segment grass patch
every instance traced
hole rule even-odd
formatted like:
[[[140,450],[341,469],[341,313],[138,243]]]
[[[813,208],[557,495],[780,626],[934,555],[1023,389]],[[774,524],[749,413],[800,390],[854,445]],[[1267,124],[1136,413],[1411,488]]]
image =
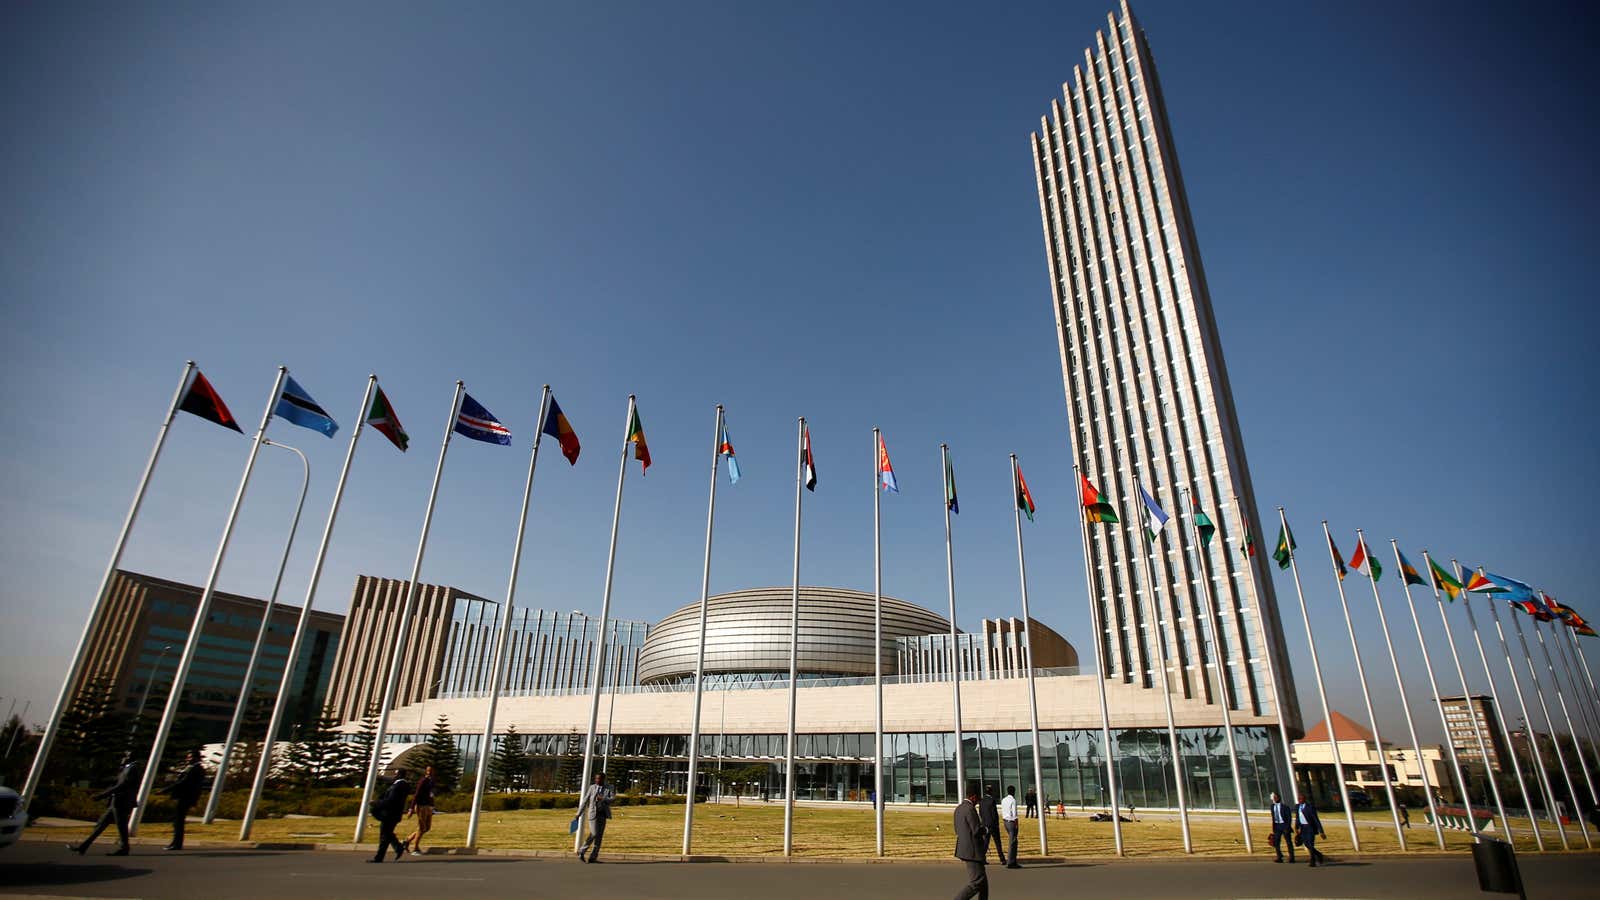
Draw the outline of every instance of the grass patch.
[[[693,851],[699,855],[766,856],[782,854],[783,806],[779,803],[701,804],[696,806]],[[875,851],[874,818],[870,808],[795,808],[795,855],[805,857],[872,857]],[[479,848],[571,851],[570,809],[517,809],[482,813],[478,844]],[[683,811],[680,805],[618,806],[605,838],[606,852],[677,855],[681,848]],[[934,808],[927,811],[890,809],[885,816],[886,855],[897,858],[948,859],[954,855],[951,809]],[[1090,822],[1084,813],[1074,811],[1067,820],[1047,819],[1051,856],[1102,857],[1114,854],[1111,824]],[[315,843],[349,842],[356,818],[340,817],[257,820],[252,837],[255,841],[305,843],[315,835]],[[1140,814],[1140,821],[1123,824],[1126,856],[1137,858],[1182,856],[1182,836],[1174,814]],[[1236,818],[1207,813],[1190,820],[1196,856],[1234,856],[1246,853]],[[1380,819],[1365,814],[1358,816],[1363,853],[1400,853],[1387,813]],[[464,845],[468,813],[437,813],[425,846],[444,848]],[[1324,814],[1328,837],[1318,845],[1331,856],[1350,852],[1350,838],[1341,814]],[[235,841],[239,823],[221,820],[210,826],[190,824],[187,835],[196,840]],[[1437,852],[1432,828],[1417,817],[1406,835],[1411,852]],[[1019,854],[1038,855],[1038,821],[1024,818],[1019,826]],[[1265,811],[1250,814],[1255,855],[1270,855]],[[46,829],[35,826],[30,832],[49,831],[53,840],[82,836],[88,825]],[[154,820],[141,827],[141,838],[168,838],[171,826]],[[1514,820],[1519,850],[1536,850],[1525,820]],[[1447,848],[1461,852],[1472,844],[1468,833],[1445,831]],[[1552,827],[1545,826],[1547,848],[1560,850]],[[403,839],[416,826],[411,818],[396,829]],[[378,826],[369,820],[366,841],[375,844]],[[1573,826],[1568,835],[1578,849],[1583,847]]]

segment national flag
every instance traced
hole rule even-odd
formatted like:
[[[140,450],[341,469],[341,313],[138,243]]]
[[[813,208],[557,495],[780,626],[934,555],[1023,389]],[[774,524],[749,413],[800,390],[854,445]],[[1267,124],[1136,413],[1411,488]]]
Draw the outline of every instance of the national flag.
[[[1600,636],[1583,618],[1574,611],[1571,620],[1567,622],[1579,635],[1593,637]]]
[[[1433,586],[1443,591],[1451,601],[1456,599],[1464,589],[1460,581],[1430,558],[1429,563]]]
[[[1486,576],[1497,585],[1503,588],[1504,599],[1511,601],[1523,601],[1532,600],[1537,601],[1537,592],[1527,583],[1491,572],[1484,572]]]
[[[728,473],[730,484],[736,484],[741,476],[739,465],[735,453],[725,422],[721,425],[721,432],[718,443],[718,455],[728,457]]]
[[[454,431],[468,438],[484,442],[509,445],[513,442],[510,430],[495,418],[491,413],[468,394],[463,393],[462,401],[454,427]]]
[[[651,464],[651,458],[636,405],[632,411],[625,443],[634,443],[634,458],[642,463],[641,476],[645,473]]]
[[[1541,591],[1539,595],[1547,608],[1556,616],[1564,622],[1569,622],[1572,617],[1576,615],[1575,610],[1560,603],[1552,596]]]
[[[1284,525],[1280,528],[1280,532],[1273,555],[1273,559],[1281,570],[1289,568],[1293,559],[1293,552],[1297,546],[1290,530]]]
[[[1341,554],[1332,538],[1330,533],[1328,537],[1329,544],[1337,576],[1340,581],[1344,580],[1348,572]]]
[[[1018,508],[1026,515],[1030,522],[1034,520],[1034,515],[1036,508],[1025,480],[1019,463],[1014,463],[1015,472],[1017,480],[1017,496],[1016,500]]]
[[[1540,601],[1536,597],[1518,600],[1509,600],[1512,606],[1520,609],[1527,614],[1540,622],[1549,622],[1555,618],[1554,614]]]
[[[242,430],[216,391],[200,371],[196,369],[188,387],[178,405],[178,409],[242,434]]]
[[[1378,561],[1370,556],[1365,545],[1364,537],[1358,537],[1358,547],[1350,562],[1350,566],[1356,569],[1359,573],[1367,576],[1375,582],[1381,578],[1382,568]]]
[[[801,463],[803,474],[804,485],[806,489],[814,492],[817,480],[809,434],[809,427],[805,426],[802,433]]]
[[[1241,552],[1242,556],[1248,559],[1257,556],[1257,545],[1252,532],[1247,525],[1242,543]]]
[[[881,490],[898,493],[897,481],[886,449],[886,445],[880,434],[878,438],[877,454],[878,458],[877,465]]]
[[[286,375],[285,382],[275,409],[275,415],[291,423],[322,433],[331,438],[337,431],[338,425],[327,412],[310,397],[309,393],[290,376]]]
[[[1191,495],[1191,500],[1193,512],[1193,523],[1200,536],[1201,543],[1203,548],[1208,547],[1216,531],[1216,527]]]
[[[1086,475],[1080,474],[1080,498],[1086,521],[1090,523],[1119,523],[1120,520],[1111,504],[1106,502],[1099,490],[1090,482]]]
[[[541,429],[542,433],[556,438],[559,442],[563,455],[571,465],[575,465],[581,452],[580,440],[552,394]]]
[[[1508,591],[1506,587],[1496,583],[1488,578],[1480,571],[1469,569],[1469,575],[1464,590],[1477,593],[1504,593]]]
[[[944,455],[944,479],[945,499],[948,510],[954,514],[959,514],[959,507],[955,480],[953,472],[953,463],[947,449]]]
[[[1146,535],[1153,542],[1169,520],[1169,516],[1162,510],[1152,496],[1141,485],[1140,490],[1146,510]]]
[[[403,428],[380,385],[365,418],[366,422],[382,434],[402,452],[406,451],[409,441],[409,437]]]
[[[1421,586],[1426,585],[1426,581],[1422,577],[1412,563],[1404,556],[1403,552],[1396,550],[1399,558],[1403,583],[1409,585],[1417,585]]]

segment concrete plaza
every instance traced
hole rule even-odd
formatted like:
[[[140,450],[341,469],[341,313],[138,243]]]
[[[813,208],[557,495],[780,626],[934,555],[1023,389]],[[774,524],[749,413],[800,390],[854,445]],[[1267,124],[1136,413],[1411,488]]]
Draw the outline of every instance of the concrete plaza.
[[[430,855],[372,866],[364,861],[371,853],[250,849],[195,849],[174,855],[142,844],[127,858],[106,858],[104,843],[84,858],[69,853],[59,844],[29,840],[0,852],[0,896],[135,898],[336,898],[422,895],[472,897],[583,896],[631,899],[680,898],[784,900],[819,897],[930,898],[954,894],[963,870],[951,862],[835,863],[685,863],[616,859],[588,867],[568,858]],[[1410,858],[1343,856],[1321,869],[1275,864],[1268,859],[1244,860],[1079,861],[1029,864],[1019,871],[989,868],[994,898],[1062,896],[1177,898],[1366,897],[1457,898],[1479,893],[1469,854]],[[1594,897],[1600,854],[1530,855],[1520,858],[1529,897]]]

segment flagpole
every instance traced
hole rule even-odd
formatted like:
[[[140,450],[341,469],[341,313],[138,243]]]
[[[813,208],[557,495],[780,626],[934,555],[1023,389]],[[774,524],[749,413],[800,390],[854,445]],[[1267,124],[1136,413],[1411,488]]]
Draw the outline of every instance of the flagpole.
[[[1194,506],[1193,496],[1183,487],[1179,494],[1188,494],[1190,501],[1190,521],[1194,539],[1198,570],[1202,584],[1205,604],[1205,627],[1216,657],[1217,685],[1222,719],[1240,822],[1246,853],[1253,853],[1253,844],[1244,796],[1244,787],[1239,768],[1236,745],[1231,719],[1231,696],[1228,690],[1225,663],[1218,634],[1217,611],[1199,528],[1193,514]],[[1204,673],[1204,665],[1202,660],[1202,676]]]
[[[689,856],[691,849],[691,839],[699,757],[700,722],[702,706],[712,544],[718,469],[719,469],[724,409],[719,403],[715,408],[704,560],[698,630],[698,641],[693,706],[689,747],[682,855]]]
[[[1569,626],[1567,630],[1568,638],[1571,643],[1571,650],[1581,666],[1589,687],[1592,702],[1595,706],[1597,713],[1600,713],[1600,687],[1597,687],[1585,657],[1581,650],[1576,629]]]
[[[1364,702],[1374,739],[1378,760],[1378,767],[1384,782],[1388,802],[1400,849],[1405,852],[1407,845],[1399,818],[1398,806],[1379,728],[1371,700],[1370,693],[1343,586],[1343,579],[1339,576],[1342,561],[1338,557],[1325,519],[1322,523],[1343,612],[1351,642]],[[1337,744],[1337,737],[1333,728],[1333,723],[1328,721],[1329,740]]]
[[[1555,721],[1550,713],[1525,636],[1518,617],[1513,613],[1511,617],[1525,656],[1534,693],[1547,724],[1557,760],[1574,806],[1578,805],[1579,796],[1557,734]],[[1587,847],[1593,848],[1593,843],[1588,833],[1587,824],[1580,811],[1575,809],[1574,813]],[[1498,613],[1491,597],[1491,609],[1498,622]]]
[[[1294,774],[1292,748],[1286,724],[1286,710],[1282,701],[1282,694],[1279,683],[1276,677],[1271,653],[1264,650],[1262,657],[1265,662],[1268,681],[1272,685],[1274,706],[1277,712],[1278,728],[1283,748],[1285,764],[1289,777],[1286,789],[1289,793],[1285,800],[1293,800],[1298,792],[1297,781]],[[1254,557],[1247,550],[1245,557],[1245,565],[1249,574],[1252,592],[1258,599],[1260,595],[1257,579]],[[1236,516],[1240,522],[1244,523],[1247,533],[1250,527],[1250,521],[1244,517],[1237,495],[1232,496]]]
[[[1518,756],[1499,702],[1493,673],[1487,659],[1470,601],[1471,593],[1463,589],[1461,594],[1463,602],[1496,707],[1496,715],[1501,727],[1502,738],[1510,755],[1536,842],[1542,852],[1545,848],[1544,843],[1525,783]],[[1505,652],[1514,690],[1522,713],[1522,718],[1529,732],[1529,744],[1536,767],[1536,788],[1542,792],[1541,801],[1555,823],[1564,849],[1570,849],[1563,827],[1554,810],[1553,796],[1548,789],[1548,778],[1537,742],[1533,737],[1532,721],[1514,667],[1510,665],[1509,651],[1496,615],[1495,621],[1502,648]],[[1452,559],[1457,580],[1464,584],[1461,565]]]
[[[26,809],[42,778],[49,753],[59,732],[61,720],[73,700],[74,685],[82,673],[91,636],[101,622],[105,598],[115,574],[174,418],[195,370],[195,363],[191,360],[185,362],[177,387],[161,424],[149,457],[138,481],[134,496],[117,537],[111,556],[103,575],[56,701],[42,734],[20,796],[19,809]]]
[[[960,683],[960,661],[953,572],[953,552],[951,518],[949,498],[950,464],[947,444],[941,443],[941,478],[946,483],[942,486],[945,494],[944,513],[950,636],[949,659],[952,693],[954,733],[958,791],[964,798],[967,787],[962,722]]]
[[[1027,679],[1035,790],[1039,795],[1044,793],[1043,786],[1038,709],[1031,638],[1031,621],[1022,527],[1017,454],[1013,452],[1010,456],[1013,506],[1016,530],[1020,588],[1023,619],[1023,646],[1021,655]],[[1049,856],[1046,816],[1041,814],[1038,819],[1041,856]]]
[[[1090,611],[1094,636],[1095,655],[1098,672],[1096,680],[1102,723],[1103,748],[1106,762],[1106,783],[1108,788],[1116,855],[1120,857],[1125,854],[1121,826],[1119,797],[1109,723],[1109,708],[1106,689],[1107,665],[1106,636],[1101,623],[1098,604],[1095,599],[1094,582],[1090,558],[1088,524],[1085,510],[1081,501],[1079,507],[1080,528],[1086,576],[1086,598]],[[1082,472],[1075,463],[1073,470],[1077,482],[1081,484]]]
[[[1391,660],[1402,710],[1413,745],[1427,803],[1440,849],[1445,849],[1445,840],[1432,785],[1422,753],[1408,699],[1405,692],[1405,686],[1388,626],[1386,614],[1377,585],[1377,576],[1368,576],[1373,593],[1382,631]],[[1370,571],[1375,564],[1370,549],[1366,547],[1362,529],[1357,528],[1358,545]],[[1387,761],[1383,757],[1383,747],[1379,742],[1380,763],[1387,773]],[[1467,808],[1470,820],[1470,801]],[[1429,674],[1432,684],[1432,675],[1430,667]],[[1398,810],[1391,811],[1398,817]]]
[[[636,396],[630,393],[625,421],[625,436],[619,460],[619,471],[602,601],[601,614],[594,653],[595,661],[591,686],[591,707],[584,747],[584,757],[578,789],[581,796],[589,787],[594,758],[594,740],[598,722],[603,656],[605,641],[605,627],[609,617],[621,507],[628,457],[629,444],[636,407]],[[584,816],[578,815],[574,837],[574,851],[581,849],[586,824]]]
[[[1553,787],[1544,758],[1543,752],[1539,746],[1533,722],[1499,617],[1496,605],[1490,597],[1488,605],[1518,700],[1531,751],[1535,762],[1547,814],[1555,825],[1564,850],[1571,847],[1557,806]],[[1507,739],[1508,748],[1515,756],[1515,747]],[[1530,806],[1530,820],[1533,816]]]
[[[883,453],[881,431],[877,426],[873,429],[874,597],[874,675],[875,697],[874,811],[876,835],[876,855],[882,857],[885,853],[884,826],[885,805],[884,788],[884,724],[882,642],[881,487],[881,457]]]
[[[384,694],[379,707],[379,715],[352,841],[358,843],[362,842],[368,817],[366,813],[372,800],[381,766],[382,752],[388,729],[388,721],[398,688],[401,668],[416,602],[420,593],[420,574],[445,461],[464,395],[464,382],[458,380],[455,384],[450,413],[447,418],[436,467],[427,502],[416,554],[407,585],[406,597],[399,616],[396,637],[385,682]]]
[[[297,532],[309,487],[309,463],[303,452],[291,446],[266,439],[263,443],[293,452],[301,460],[303,472],[302,486],[271,593],[263,611],[261,621],[244,674],[239,695],[213,780],[212,787],[203,818],[203,824],[211,824],[214,819],[226,779],[230,757],[252,695],[256,671],[259,659]],[[257,767],[271,769],[271,758],[264,755],[257,760]],[[284,666],[293,668],[294,659],[287,658]]]
[[[1149,611],[1149,625],[1152,641],[1156,646],[1162,696],[1165,708],[1168,738],[1173,761],[1173,772],[1185,853],[1194,853],[1188,811],[1186,783],[1186,767],[1177,735],[1170,686],[1164,634],[1160,624],[1161,618],[1150,560],[1154,551],[1153,542],[1146,533],[1146,540],[1141,542],[1141,563],[1147,590],[1146,600]],[[1135,488],[1140,497],[1139,504],[1143,506],[1143,493],[1141,480],[1135,475]]]
[[[1338,782],[1337,795],[1340,804],[1344,810],[1351,836],[1353,850],[1360,852],[1360,840],[1349,799],[1340,750],[1331,715],[1317,651],[1299,574],[1292,535],[1287,525],[1285,510],[1281,505],[1278,509],[1282,531],[1283,545],[1288,557],[1305,626],[1313,668],[1318,687],[1324,725],[1327,729]]]
[[[1464,774],[1450,731],[1450,727],[1427,647],[1427,642],[1420,625],[1420,621],[1410,590],[1410,583],[1407,579],[1406,565],[1395,539],[1390,540],[1405,597],[1419,642],[1431,690],[1446,738],[1445,743],[1460,791],[1463,804],[1466,808],[1469,832],[1475,836],[1479,833],[1473,813],[1470,786]],[[1469,715],[1475,715],[1465,692],[1463,699]],[[1425,764],[1418,748],[1418,768]],[[1437,810],[1434,810],[1436,827],[1442,841],[1442,833],[1437,824]],[[1479,731],[1474,723],[1474,733],[1478,735]],[[1507,839],[1511,839],[1511,832],[1507,829]],[[1488,756],[1484,753],[1485,763]],[[1430,809],[1433,804],[1430,797]]]
[[[783,852],[786,857],[791,856],[793,847],[793,816],[795,796],[795,762],[798,660],[799,604],[799,581],[803,490],[805,479],[806,449],[806,419],[802,416],[797,419],[797,440],[793,564],[788,696],[788,713],[785,749],[785,795]]]
[[[295,674],[293,663],[298,657],[312,612],[312,607],[338,510],[358,441],[364,428],[377,378],[375,374],[369,377],[351,435],[345,459],[336,484],[326,524],[315,557],[306,594],[286,658],[287,662],[283,673],[261,753],[263,760],[271,760],[276,736],[289,700]],[[258,766],[242,822],[239,840],[243,841],[249,838],[268,772],[268,766]]]
[[[1591,740],[1591,752],[1596,754],[1600,753],[1600,743],[1595,743],[1600,737],[1600,731],[1596,728],[1589,701],[1590,697],[1584,685],[1578,678],[1577,664],[1572,660],[1570,650],[1561,639],[1560,635],[1564,631],[1571,632],[1571,627],[1566,625],[1565,620],[1551,623],[1553,643],[1557,646],[1558,656],[1562,661],[1568,683],[1572,686],[1577,706]],[[1596,759],[1600,761],[1600,754]]]
[[[501,625],[490,668],[490,691],[483,734],[479,749],[473,796],[465,843],[466,848],[473,849],[476,845],[489,759],[492,750],[493,730],[502,681],[506,648],[511,630],[515,591],[519,572],[538,454],[551,395],[551,388],[547,383],[542,390],[524,493],[521,504]]]
[[[1589,789],[1592,803],[1600,804],[1600,796],[1596,795],[1594,785],[1579,740],[1579,735],[1573,723],[1565,701],[1561,685],[1536,619],[1532,629],[1538,639],[1545,657],[1552,687],[1557,697],[1559,706],[1568,725],[1569,733],[1586,785]],[[1579,819],[1584,819],[1581,810],[1577,810]],[[1518,621],[1519,638],[1521,637],[1520,618]],[[1575,805],[1580,805],[1574,792]],[[1529,662],[1532,668],[1533,662],[1530,653]],[[1554,739],[1554,728],[1552,722],[1552,736]],[[1526,648],[1525,638],[1523,642]]]
[[[172,725],[176,719],[187,677],[194,660],[215,591],[216,583],[259,451],[265,438],[265,432],[279,399],[288,371],[286,367],[279,366],[259,426],[252,441],[240,483],[224,526],[208,577],[196,606],[194,618],[170,686],[168,698],[141,782],[135,810],[129,821],[128,834],[134,835],[147,807],[147,800],[159,773],[160,763]]]

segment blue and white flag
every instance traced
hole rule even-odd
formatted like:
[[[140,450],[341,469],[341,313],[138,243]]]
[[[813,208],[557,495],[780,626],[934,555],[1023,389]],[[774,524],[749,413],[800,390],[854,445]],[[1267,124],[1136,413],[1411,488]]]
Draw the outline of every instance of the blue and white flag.
[[[338,425],[325,410],[316,403],[304,389],[292,377],[286,375],[284,386],[274,412],[275,415],[293,424],[319,432],[331,438],[338,429]]]
[[[1142,486],[1140,490],[1147,511],[1146,522],[1147,536],[1153,541],[1169,520],[1169,516],[1161,509],[1154,499]]]
[[[456,433],[475,440],[503,445],[509,445],[513,442],[510,430],[500,422],[486,409],[468,394],[464,394],[454,429]]]
[[[1514,602],[1527,601],[1538,601],[1537,592],[1527,583],[1491,572],[1484,571],[1485,576],[1504,590],[1496,592],[1500,594],[1501,599]]]

